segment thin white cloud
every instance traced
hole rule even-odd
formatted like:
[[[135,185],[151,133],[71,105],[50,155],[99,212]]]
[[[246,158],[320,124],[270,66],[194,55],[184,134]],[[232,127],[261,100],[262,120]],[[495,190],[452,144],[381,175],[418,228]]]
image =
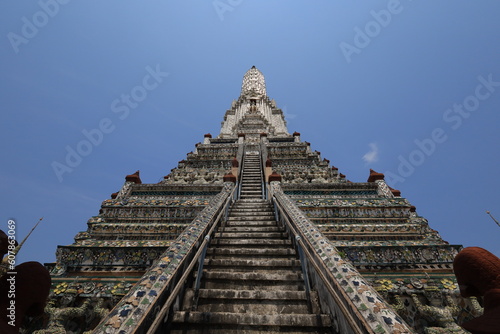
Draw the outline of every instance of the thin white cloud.
[[[368,152],[362,157],[365,162],[368,163],[372,163],[378,161],[378,155],[379,151],[378,147],[376,143],[369,143],[370,151]]]

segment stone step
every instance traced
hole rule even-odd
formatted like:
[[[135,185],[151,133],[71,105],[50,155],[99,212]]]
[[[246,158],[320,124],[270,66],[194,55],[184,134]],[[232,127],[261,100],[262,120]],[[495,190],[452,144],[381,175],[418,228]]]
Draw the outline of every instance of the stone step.
[[[210,312],[178,311],[173,314],[173,322],[193,323],[212,324],[227,324],[229,325],[236,324],[240,326],[269,326],[273,331],[276,326],[285,327],[326,327],[331,326],[331,321],[328,315],[304,314],[274,314],[268,315],[248,313]]]
[[[230,212],[250,212],[248,213],[255,212],[268,212],[272,214],[273,212],[272,208],[267,206],[263,206],[261,207],[257,206],[253,205],[255,206],[242,207],[238,206],[235,207],[234,205],[231,209]]]
[[[274,209],[266,204],[256,203],[252,205],[250,204],[235,204],[230,208],[230,212],[234,211],[235,212],[250,212],[263,211],[269,213],[274,213]]]
[[[257,208],[259,209],[264,207],[273,208],[273,206],[268,203],[267,200],[263,199],[257,200],[249,200],[239,199],[238,201],[234,203],[232,207],[237,208]]]
[[[244,290],[267,291],[305,291],[302,273],[300,271],[282,270],[252,271],[231,271],[224,269],[218,270],[210,270],[204,269],[202,279],[202,288],[207,289],[223,289]]]
[[[241,258],[229,258],[219,259],[205,258],[204,267],[212,269],[217,268],[232,271],[241,271],[266,270],[290,269],[301,270],[300,260],[294,259],[279,259],[271,258],[263,259]]]
[[[207,256],[218,257],[222,257],[231,256],[235,257],[244,256],[250,256],[254,258],[274,256],[276,258],[281,256],[286,257],[296,256],[296,251],[292,248],[278,248],[280,249],[272,248],[223,248],[221,247],[217,248],[213,248],[211,247],[207,249]]]
[[[244,232],[248,233],[259,232],[263,233],[266,232],[283,232],[285,228],[281,228],[277,226],[230,226],[232,227],[225,226],[227,227],[223,227],[219,228],[217,232],[222,233],[227,233]]]
[[[286,334],[305,334],[309,333],[313,334],[329,334],[333,333],[330,328],[306,327],[286,328],[278,326],[268,327],[270,326],[253,326],[231,325],[214,325],[208,326],[205,324],[192,324],[174,323],[169,333],[174,334],[206,334],[207,332],[211,334],[277,334],[286,332]]]
[[[229,212],[255,212],[260,211],[258,212],[274,213],[272,208],[266,205],[259,205],[243,206],[239,205],[237,206],[233,206]]]
[[[265,199],[260,198],[260,200],[254,199],[239,199],[238,202],[235,202],[232,207],[235,208],[247,208],[260,209],[266,207],[273,208],[267,202],[267,200]]]
[[[251,201],[247,200],[243,200],[241,199],[237,201],[239,202],[234,203],[232,207],[235,208],[249,208],[254,209],[268,208],[272,209],[272,206],[269,205],[266,200],[262,199],[258,200],[259,201],[253,200]]]
[[[276,226],[276,222],[274,220],[270,220],[254,221],[237,220],[235,221],[228,221],[225,226],[230,227],[251,226],[259,227]]]
[[[249,300],[253,299],[261,301],[264,300],[296,300],[307,301],[307,296],[305,291],[270,291],[248,290],[219,289],[218,289],[199,289],[199,298],[212,299],[224,299],[228,300],[230,299]],[[316,292],[311,291],[312,294]]]
[[[269,205],[270,203],[269,201],[264,199],[258,200],[246,200],[240,199],[236,201],[235,204],[250,204],[254,205],[256,203],[265,204]]]
[[[280,247],[292,245],[291,240],[285,239],[287,240],[275,239],[246,239],[240,240],[242,239],[214,239],[210,244],[214,246],[217,245],[232,246],[239,247],[244,247],[248,248],[252,246],[259,246]]]
[[[267,314],[305,314],[309,313],[309,306],[307,300],[295,299],[284,299],[280,300],[276,299],[272,300],[252,299],[227,299],[219,298],[215,299],[209,298],[199,298],[197,310],[199,312],[219,312],[242,313]],[[299,291],[286,291],[289,293],[296,293]],[[256,291],[260,293],[265,291]],[[267,291],[268,293],[272,293],[272,291]],[[239,291],[237,290],[228,290],[231,291]],[[221,289],[213,289],[217,291]]]
[[[200,289],[198,296],[199,298],[197,311],[206,312],[220,312],[243,313],[268,314],[306,314],[311,311],[314,313],[320,313],[320,308],[318,302],[318,297],[316,291],[311,291],[310,296],[310,304],[308,301],[306,291],[292,291],[248,290],[222,289]],[[188,294],[194,294],[193,289],[189,289]],[[185,312],[190,309],[184,308]]]
[[[255,218],[256,217],[267,217],[267,219],[271,219],[275,218],[275,216],[272,212],[268,211],[268,212],[248,211],[244,211],[232,210],[229,215],[228,218],[246,217],[250,220]]]
[[[251,206],[240,205],[236,206],[233,206],[232,209],[250,210],[254,210],[249,212],[252,212],[256,210],[260,210],[264,212],[269,212],[274,213],[272,209],[267,206],[263,206],[255,205]]]
[[[288,239],[288,233],[284,232],[218,232],[214,234],[214,238],[229,239],[248,239],[252,238],[273,239]]]
[[[248,200],[240,199],[239,202],[234,204],[235,206],[233,207],[238,208],[254,208],[256,209],[269,208],[273,211],[273,206],[269,204],[267,199],[260,199],[260,202],[252,202],[258,200]]]
[[[230,216],[228,217],[228,221],[263,221],[274,220],[275,217],[270,215],[260,216],[253,216],[244,215],[240,216]]]
[[[246,194],[261,194],[262,192],[262,190],[260,189],[242,189],[241,191],[241,195]]]
[[[256,187],[252,186],[253,187],[243,187],[241,188],[241,192],[242,192],[246,190],[257,190],[261,191],[263,189],[259,186],[260,187]]]
[[[249,212],[252,212],[257,210],[274,213],[271,207],[270,207],[266,205],[235,205],[231,208],[231,212],[233,210],[249,210]]]

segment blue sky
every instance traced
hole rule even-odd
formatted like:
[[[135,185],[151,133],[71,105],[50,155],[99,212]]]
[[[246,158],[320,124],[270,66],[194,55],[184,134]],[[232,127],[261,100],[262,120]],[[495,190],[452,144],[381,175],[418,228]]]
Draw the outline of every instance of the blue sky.
[[[496,1],[312,1],[252,1],[246,0],[194,1],[97,1],[43,0],[0,3],[0,89],[2,116],[0,139],[2,162],[0,166],[1,227],[5,230],[9,219],[16,219],[18,238],[22,238],[42,215],[44,220],[21,251],[18,261],[54,262],[57,245],[72,244],[75,233],[86,229],[86,219],[98,214],[100,203],[121,187],[127,174],[140,170],[143,183],[157,183],[209,132],[217,136],[225,112],[239,95],[243,74],[254,64],[266,77],[268,94],[284,110],[290,132],[296,131],[353,182],[365,182],[370,168],[387,174],[386,181],[404,195],[449,243],[483,247],[500,256],[500,229],[484,211],[488,210],[500,220],[499,135],[500,115],[500,3]],[[71,150],[83,152],[81,158],[66,158]],[[90,146],[84,143],[89,136],[93,141]]]

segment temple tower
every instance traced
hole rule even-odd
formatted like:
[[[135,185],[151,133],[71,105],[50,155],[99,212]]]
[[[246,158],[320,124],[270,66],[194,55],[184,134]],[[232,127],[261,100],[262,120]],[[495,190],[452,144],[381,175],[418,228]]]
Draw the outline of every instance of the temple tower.
[[[89,219],[86,231],[78,233],[72,245],[58,246],[56,263],[48,264],[52,274],[53,287],[45,325],[52,329],[63,327],[72,334],[94,329],[94,333],[128,333],[201,331],[206,327],[215,332],[289,331],[302,332],[392,333],[461,332],[458,324],[479,313],[479,304],[460,298],[451,263],[461,247],[445,242],[402,194],[385,183],[383,174],[370,170],[365,181],[350,181],[296,133],[289,133],[282,110],[268,97],[264,75],[254,66],[244,74],[240,96],[225,113],[218,137],[207,134],[160,183],[143,184],[138,172],[127,176],[121,189],[103,202],[99,214]],[[291,287],[278,282],[280,277],[294,277],[296,284]],[[247,279],[226,281],[232,272]],[[279,311],[279,306],[289,305],[292,298],[296,306]],[[273,289],[257,278],[268,281],[277,280]],[[33,329],[43,324],[32,322]]]
[[[289,136],[286,126],[286,122],[282,110],[276,107],[275,101],[271,100],[267,97],[265,81],[263,74],[254,66],[244,74],[241,92],[239,100],[233,101],[231,109],[227,110],[222,123],[221,130],[219,138],[231,138],[244,133],[247,141],[258,142],[260,139],[260,134],[265,133],[270,136],[283,137]]]

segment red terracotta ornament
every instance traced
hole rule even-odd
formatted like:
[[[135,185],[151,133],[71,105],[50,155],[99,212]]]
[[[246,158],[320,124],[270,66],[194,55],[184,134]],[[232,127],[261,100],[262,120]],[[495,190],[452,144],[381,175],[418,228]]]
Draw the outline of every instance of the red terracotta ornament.
[[[236,183],[236,176],[234,176],[230,171],[228,174],[224,175],[223,180],[223,182],[231,182]]]
[[[125,177],[126,182],[133,182],[137,184],[142,184],[142,182],[139,175],[139,171],[136,171],[134,174],[128,175]]]
[[[370,170],[370,174],[368,179],[367,182],[374,182],[378,180],[384,180],[385,176],[383,173],[379,173],[371,169]]]
[[[275,172],[274,172],[270,175],[269,176],[269,182],[271,182],[276,181],[281,182],[282,178],[281,175]]]
[[[477,247],[466,247],[455,257],[453,266],[456,278],[460,288],[460,292],[463,297],[480,296],[484,296],[484,311],[483,315],[476,318],[463,324],[462,327],[474,334],[495,333],[500,333],[500,259],[496,256],[483,248]]]

